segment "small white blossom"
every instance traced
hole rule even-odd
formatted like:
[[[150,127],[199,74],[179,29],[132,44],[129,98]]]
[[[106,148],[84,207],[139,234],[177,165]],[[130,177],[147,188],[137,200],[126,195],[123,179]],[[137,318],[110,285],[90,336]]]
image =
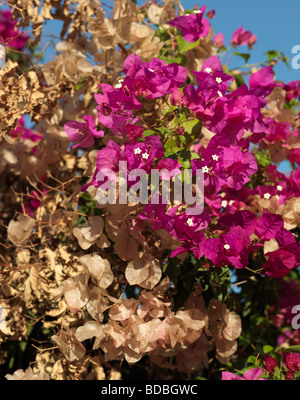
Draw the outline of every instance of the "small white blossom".
[[[116,89],[118,89],[122,88],[123,83],[124,79],[120,79],[115,86]]]
[[[221,91],[219,91],[217,92],[219,97],[223,97],[223,93],[222,95]]]
[[[224,208],[226,208],[228,203],[227,200],[223,200],[221,203],[221,206]]]
[[[269,193],[265,193],[264,196],[265,199],[269,199],[271,196],[271,194]]]
[[[230,200],[229,203],[230,207],[234,202],[234,200]]]
[[[282,191],[283,189],[284,188],[280,185],[277,185],[277,189],[278,191]]]
[[[211,73],[212,71],[213,70],[209,67],[207,67],[207,69],[206,67],[204,71],[207,73]]]
[[[147,159],[149,158],[149,154],[147,153],[143,153],[142,156],[142,158]]]
[[[230,248],[231,247],[227,244],[225,244],[224,247],[226,250],[229,250]]]
[[[205,167],[202,167],[202,172],[204,173],[208,173],[209,172],[209,168],[207,166],[203,166]]]
[[[139,147],[135,149],[134,150],[134,154],[140,154],[141,153],[141,149]]]
[[[192,219],[190,218],[188,218],[187,223],[189,226],[193,226],[194,224]]]
[[[212,154],[212,159],[216,161],[218,161],[219,157],[218,155],[214,154],[213,156]]]
[[[147,69],[151,72],[154,72],[154,70],[149,68]]]
[[[217,77],[216,80],[216,82],[220,84],[221,82],[222,84],[222,79],[219,77]]]
[[[225,191],[224,193],[223,191],[220,195],[221,198],[224,198],[226,195]]]

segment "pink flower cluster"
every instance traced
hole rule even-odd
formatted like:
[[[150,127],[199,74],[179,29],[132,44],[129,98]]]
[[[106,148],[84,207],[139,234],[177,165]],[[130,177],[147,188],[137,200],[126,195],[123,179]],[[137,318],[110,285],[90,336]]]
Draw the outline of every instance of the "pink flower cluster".
[[[231,42],[234,47],[241,45],[248,45],[250,49],[251,49],[256,42],[257,40],[256,34],[255,36],[251,31],[246,31],[243,27],[239,27],[233,34],[232,37]]]
[[[37,143],[41,140],[42,136],[41,134],[37,132],[30,129],[26,128],[26,124],[25,117],[23,116],[18,120],[16,128],[10,132],[10,136],[14,138],[18,138],[24,140],[28,139],[33,142]],[[36,149],[34,146],[33,150],[33,154],[34,153]]]
[[[233,32],[230,42],[235,49],[237,46],[241,46],[248,45],[249,49],[251,49],[254,45],[256,43],[257,39],[256,35],[251,32],[252,31],[247,31],[242,27],[239,28]],[[224,41],[224,34],[221,32],[215,35],[213,41],[214,39],[214,44],[219,48],[221,48],[225,46]]]
[[[280,280],[281,287],[278,293],[278,300],[275,305],[271,307],[270,312],[271,318],[274,325],[278,327],[291,326],[292,320],[295,316],[292,312],[293,306],[300,304],[300,287],[296,282],[292,281],[288,282]],[[281,345],[289,339],[292,340],[293,344],[300,344],[300,333],[295,329],[294,336],[295,338],[298,337],[298,341],[293,341],[293,337],[290,331],[288,330],[284,332],[284,334],[279,336],[278,341],[278,345]]]
[[[242,375],[237,376],[233,373],[225,371],[222,372],[222,380],[268,380],[265,378],[260,378],[261,375],[263,375],[263,369],[259,367],[260,368],[252,368],[248,370],[241,376]]]
[[[18,50],[22,50],[26,44],[29,38],[27,34],[22,33],[19,29],[16,29],[17,20],[11,20],[11,10],[4,10],[0,12],[0,43],[6,45],[11,48]]]
[[[136,222],[135,229],[141,229],[147,222],[154,229],[166,229],[172,237],[180,240],[180,245],[171,253],[171,257],[188,252],[193,252],[195,258],[205,257],[217,266],[230,265],[236,268],[248,267],[249,254],[261,248],[270,240],[277,241],[278,249],[265,253],[266,261],[263,265],[264,274],[272,277],[281,278],[300,265],[300,245],[290,231],[285,228],[281,214],[265,211],[259,215],[247,209],[250,199],[256,196],[266,200],[274,197],[280,206],[293,197],[300,197],[299,169],[294,169],[289,177],[278,172],[275,164],[265,168],[275,184],[260,184],[253,188],[246,186],[258,170],[256,159],[251,152],[251,145],[255,143],[263,149],[266,145],[280,142],[285,146],[290,137],[299,133],[292,131],[287,123],[264,117],[262,113],[274,88],[283,88],[283,84],[275,82],[272,67],[267,66],[252,74],[249,79],[249,87],[245,84],[228,92],[229,83],[235,78],[225,73],[218,57],[212,56],[205,60],[200,71],[193,71],[197,85],[186,84],[187,70],[176,63],[168,64],[157,57],[148,62],[143,62],[139,55],[131,54],[124,61],[123,76],[115,86],[103,83],[98,86],[101,93],[95,94],[96,108],[99,123],[103,129],[96,130],[94,117],[84,116],[85,123],[72,121],[65,124],[66,133],[73,142],[77,142],[74,146],[88,147],[94,144],[96,139],[103,136],[106,128],[126,141],[120,145],[111,139],[103,149],[98,151],[96,169],[92,180],[81,189],[86,190],[88,186],[100,187],[104,183],[97,178],[99,171],[109,169],[117,174],[119,170],[119,161],[127,161],[127,175],[134,168],[142,169],[148,174],[154,168],[182,171],[180,160],[165,156],[165,150],[159,135],[153,134],[143,139],[144,124],[139,115],[144,99],[151,100],[170,95],[170,102],[180,112],[184,112],[198,119],[213,135],[206,148],[200,145],[194,147],[199,156],[190,161],[193,174],[200,169],[204,175],[205,197],[205,208],[202,214],[190,216],[184,211],[178,212],[179,206],[169,208],[164,204],[148,204],[138,215],[140,220]],[[170,25],[179,27],[185,40],[193,41],[208,34],[210,23],[203,17],[205,6],[196,13],[175,18]],[[233,44],[250,44],[251,34],[240,29],[234,35]],[[299,165],[299,153],[295,152],[290,155]],[[184,129],[181,125],[175,132],[184,133]],[[251,136],[245,136],[245,131],[252,132]]]
[[[251,368],[245,372],[241,377],[241,375],[237,376],[233,373],[225,371],[222,372],[222,380],[268,380],[272,378],[278,365],[277,360],[269,355],[265,355],[264,362],[265,372],[262,367],[255,368]],[[285,365],[287,370],[285,374],[285,380],[294,380],[294,374],[300,370],[300,358],[298,354],[288,354],[286,358]],[[261,377],[264,373],[268,378]]]
[[[210,30],[210,25],[208,20],[203,16],[207,6],[202,6],[199,10],[195,10],[193,14],[190,14],[177,17],[168,23],[173,27],[177,27],[181,32],[183,39],[189,42],[196,42],[199,38],[203,38],[207,36]],[[211,13],[207,15],[211,18],[214,12],[209,12]]]

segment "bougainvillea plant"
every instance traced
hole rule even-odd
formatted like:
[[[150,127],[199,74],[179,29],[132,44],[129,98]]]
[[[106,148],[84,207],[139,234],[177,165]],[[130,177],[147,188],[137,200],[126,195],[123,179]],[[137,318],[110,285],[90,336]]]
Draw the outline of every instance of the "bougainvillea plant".
[[[206,5],[185,11],[179,1],[149,2],[139,7],[132,1],[115,1],[113,8],[91,0],[84,0],[75,6],[49,1],[37,10],[36,2],[8,1],[13,10],[2,12],[1,17],[23,29],[33,24],[30,40],[36,46],[43,34],[43,25],[49,18],[63,21],[55,58],[46,64],[28,63],[29,49],[18,63],[9,58],[5,69],[0,70],[3,135],[1,145],[1,242],[3,249],[0,266],[0,310],[1,372],[6,379],[97,379],[297,380],[300,376],[300,318],[299,268],[300,264],[300,157],[299,82],[284,83],[275,79],[274,64],[287,59],[281,54],[258,65],[231,70],[222,60],[241,46],[254,47],[258,37],[243,27],[236,29],[227,45],[223,34],[213,31],[214,9],[207,12]],[[19,31],[15,49],[22,50],[30,37]],[[279,163],[289,162],[289,173],[280,172]],[[14,98],[6,91],[14,87]],[[28,119],[35,126],[26,128]]]

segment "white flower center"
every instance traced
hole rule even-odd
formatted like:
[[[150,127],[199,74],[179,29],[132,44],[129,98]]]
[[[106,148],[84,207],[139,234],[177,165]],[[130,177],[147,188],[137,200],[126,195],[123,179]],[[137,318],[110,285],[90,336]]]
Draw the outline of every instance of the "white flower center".
[[[151,72],[154,72],[154,70],[149,68],[147,69]]]
[[[277,185],[277,189],[278,191],[282,191],[283,189],[284,188],[280,185]]]
[[[190,218],[188,218],[187,223],[189,226],[193,226],[194,224],[192,219]]]
[[[269,193],[265,193],[264,196],[265,199],[269,199],[271,196],[271,194]]]
[[[207,166],[203,166],[205,167],[202,167],[202,172],[204,173],[208,173],[209,172],[209,168]]]
[[[122,88],[124,79],[120,79],[115,86],[116,89],[118,89]]]
[[[225,191],[224,193],[223,191],[220,195],[221,198],[224,198],[226,195]]]
[[[140,154],[141,153],[141,149],[139,147],[135,149],[134,150],[134,154]]]
[[[234,200],[230,200],[229,203],[230,207],[234,202]]]
[[[223,94],[219,91],[217,92],[219,97],[223,97]]]
[[[227,200],[223,200],[221,203],[221,206],[224,208],[226,208],[228,203]]]
[[[204,71],[207,73],[211,73],[212,71],[213,70],[209,67],[207,67],[207,69],[206,67]]]
[[[142,156],[142,158],[147,159],[149,158],[149,154],[147,153],[143,153]]]
[[[220,84],[221,82],[222,84],[222,79],[219,77],[217,77],[216,80],[216,82]]]
[[[213,156],[212,154],[212,159],[216,161],[218,161],[219,157],[218,155],[214,154]]]
[[[227,244],[225,244],[224,247],[226,250],[229,250],[230,248],[231,247]]]

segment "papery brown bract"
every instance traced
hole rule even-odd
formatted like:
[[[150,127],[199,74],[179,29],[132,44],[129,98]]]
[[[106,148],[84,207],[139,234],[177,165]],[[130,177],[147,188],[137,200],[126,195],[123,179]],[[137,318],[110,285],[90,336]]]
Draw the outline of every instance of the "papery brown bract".
[[[111,270],[110,264],[108,260],[104,259],[98,254],[86,254],[80,258],[81,263],[83,264],[86,269],[88,274],[96,280],[97,284],[100,288],[105,289],[110,286],[113,280],[113,274]]]
[[[97,217],[92,217],[80,228],[74,228],[73,232],[74,236],[78,239],[80,247],[85,250],[86,249],[90,248],[93,244],[95,244],[98,239],[99,241],[102,234],[104,226],[104,222],[102,217],[98,216],[100,217],[95,216]]]
[[[149,254],[145,253],[140,257],[136,257],[132,262],[128,263],[125,273],[125,276],[130,285],[138,284],[142,287],[148,289],[152,289],[160,280],[162,274],[161,267],[158,261]]]
[[[64,295],[65,300],[68,307],[72,313],[75,313],[87,304],[88,300],[87,275],[83,274],[73,277],[75,278],[69,278],[62,283],[58,289],[56,293],[55,299],[57,299],[61,296]]]
[[[13,220],[10,221],[7,230],[8,239],[12,242],[17,246],[20,246],[25,244],[28,240],[32,233],[33,229],[35,225],[35,221],[31,218],[21,214],[21,215],[18,216],[18,220],[17,221]]]
[[[25,381],[32,380],[49,380],[50,378],[48,374],[47,373],[43,373],[39,371],[38,372],[34,372],[31,367],[29,367],[25,370],[19,369],[14,372],[13,374],[8,374],[4,377],[8,380],[27,380]]]
[[[131,315],[135,314],[136,310],[139,305],[140,304],[138,300],[132,299],[125,299],[121,299],[120,303],[116,303],[110,307],[109,314],[109,315],[112,320],[123,321],[128,320],[131,316]]]
[[[52,338],[53,342],[57,344],[59,348],[59,349],[62,353],[70,362],[79,360],[85,355],[86,351],[85,347],[78,341],[72,332],[67,332],[62,330],[59,335],[53,335]]]

